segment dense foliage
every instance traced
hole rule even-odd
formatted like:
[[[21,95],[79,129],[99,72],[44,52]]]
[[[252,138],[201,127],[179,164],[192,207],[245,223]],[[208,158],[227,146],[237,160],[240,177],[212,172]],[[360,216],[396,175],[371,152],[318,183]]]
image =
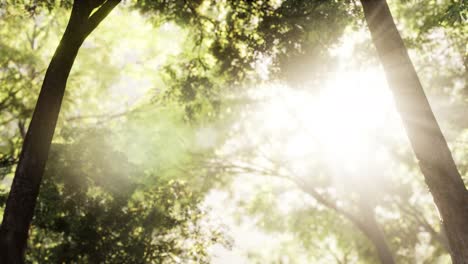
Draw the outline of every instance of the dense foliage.
[[[390,98],[359,4],[352,0],[189,1],[181,0],[162,1],[134,0],[123,2],[90,36],[81,48],[67,83],[66,92],[35,211],[26,252],[27,263],[224,263],[230,249],[237,254],[235,260],[263,263],[377,263],[379,248],[386,248],[398,263],[449,263],[449,246],[437,212],[393,106],[386,98]],[[68,1],[2,1],[0,7],[0,201],[3,209],[46,68],[65,28],[72,4]],[[463,177],[467,183],[466,147],[467,69],[467,7],[465,1],[390,1],[397,24]],[[257,245],[246,248],[240,244],[252,239]],[[235,231],[242,225],[251,225],[246,233]],[[370,86],[373,90],[358,90]]]

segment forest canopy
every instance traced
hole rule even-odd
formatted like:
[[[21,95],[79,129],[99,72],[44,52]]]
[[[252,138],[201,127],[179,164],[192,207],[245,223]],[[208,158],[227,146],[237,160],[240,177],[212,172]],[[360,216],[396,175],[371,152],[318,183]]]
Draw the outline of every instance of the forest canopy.
[[[468,161],[468,123],[465,115],[468,111],[468,4],[462,0],[387,1],[383,0],[242,0],[236,1],[188,0],[0,0],[0,213],[3,219],[0,229],[0,263],[457,263],[468,263]]]

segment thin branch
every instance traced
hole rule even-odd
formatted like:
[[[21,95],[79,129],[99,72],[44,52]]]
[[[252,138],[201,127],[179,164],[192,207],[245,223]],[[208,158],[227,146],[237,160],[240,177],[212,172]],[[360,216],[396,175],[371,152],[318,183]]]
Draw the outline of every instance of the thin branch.
[[[97,11],[94,12],[88,19],[87,27],[86,28],[84,34],[85,37],[89,35],[103,20],[104,18],[108,16],[111,11],[122,1],[120,0],[108,0],[100,6]]]
[[[292,182],[296,185],[303,191],[311,196],[318,202],[326,207],[331,209],[347,218],[361,229],[366,231],[366,227],[363,222],[359,220],[356,216],[340,207],[334,202],[328,199],[317,191],[316,189],[306,182],[300,178],[292,176],[285,175],[273,170],[262,168],[257,168],[250,166],[241,166],[232,164],[217,166],[218,169],[231,169],[231,171],[239,173],[256,173],[265,176],[276,177],[286,179]],[[293,174],[294,173],[288,170],[289,173]]]
[[[412,206],[404,204],[403,202],[399,201],[397,201],[399,208],[416,222],[419,224],[428,232],[447,250],[449,250],[449,247],[448,242],[446,238],[441,232],[437,232],[431,224],[425,218],[421,212]]]

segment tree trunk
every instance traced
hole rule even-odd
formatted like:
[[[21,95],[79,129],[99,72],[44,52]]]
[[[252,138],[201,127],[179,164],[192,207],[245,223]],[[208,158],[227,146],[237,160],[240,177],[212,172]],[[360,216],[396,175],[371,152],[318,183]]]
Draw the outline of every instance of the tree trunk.
[[[65,90],[67,80],[73,64],[80,47],[85,39],[120,1],[116,0],[103,1],[89,0],[75,0],[69,22],[62,38],[48,67],[37,102],[34,113],[25,138],[19,161],[7,201],[0,231],[0,263],[11,264],[24,263],[24,254],[26,247],[29,228],[32,219],[37,198],[49,151]],[[100,8],[90,16],[91,12],[97,7]]]
[[[368,203],[364,201],[362,197],[360,198],[359,207],[361,214],[358,216],[347,211],[339,207],[333,202],[320,194],[310,185],[304,182],[296,181],[295,183],[305,192],[315,199],[319,203],[341,215],[353,223],[369,240],[375,248],[378,257],[381,264],[394,264],[395,262],[391,251],[386,241],[385,236],[375,218],[373,207]]]
[[[358,205],[361,213],[358,226],[361,230],[368,238],[374,245],[378,255],[379,259],[382,264],[393,264],[395,263],[392,252],[387,243],[385,237],[385,235],[381,229],[375,217],[374,207],[370,205],[366,198],[360,197],[359,200]]]
[[[396,105],[422,172],[440,213],[449,243],[453,264],[468,263],[468,192],[459,173],[447,144],[433,113],[416,72],[394,22],[388,6],[385,0],[361,0],[364,10],[365,17],[372,36],[373,41],[385,71],[387,80],[393,93]]]

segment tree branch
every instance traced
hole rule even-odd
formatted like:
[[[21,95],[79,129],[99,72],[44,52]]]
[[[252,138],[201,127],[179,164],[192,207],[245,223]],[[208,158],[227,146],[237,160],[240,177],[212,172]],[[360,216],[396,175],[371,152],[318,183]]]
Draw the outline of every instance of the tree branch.
[[[101,23],[104,18],[108,16],[111,11],[122,1],[120,0],[108,0],[105,2],[88,18],[88,22],[86,28],[84,32],[84,36],[86,37]]]

